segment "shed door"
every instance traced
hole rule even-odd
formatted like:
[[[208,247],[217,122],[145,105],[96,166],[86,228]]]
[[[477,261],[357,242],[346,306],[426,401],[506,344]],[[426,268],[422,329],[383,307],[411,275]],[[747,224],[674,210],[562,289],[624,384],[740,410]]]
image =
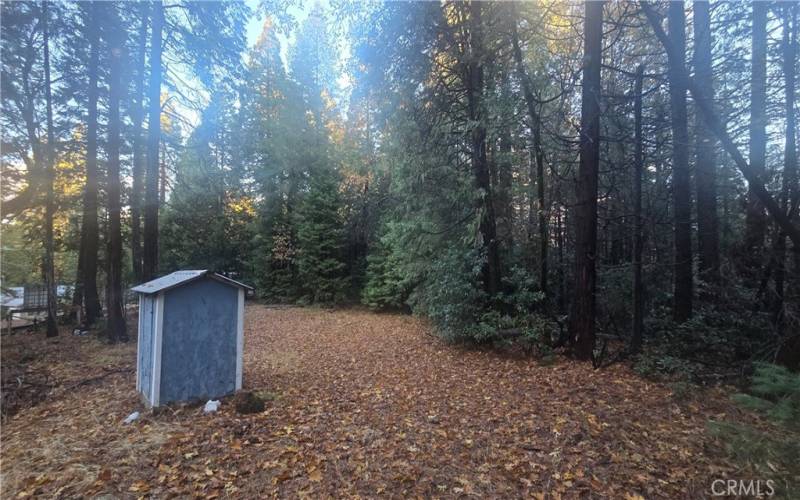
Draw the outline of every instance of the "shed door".
[[[153,358],[153,334],[155,326],[155,301],[153,296],[144,296],[142,302],[139,316],[141,323],[139,330],[138,349],[138,364],[140,372],[140,391],[151,401]]]

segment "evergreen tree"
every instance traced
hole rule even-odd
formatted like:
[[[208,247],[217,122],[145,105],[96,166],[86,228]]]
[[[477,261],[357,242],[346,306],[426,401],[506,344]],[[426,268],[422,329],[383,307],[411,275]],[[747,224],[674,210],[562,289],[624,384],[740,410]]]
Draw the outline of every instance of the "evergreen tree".
[[[298,250],[297,255],[298,275],[302,292],[301,300],[305,302],[326,304],[340,302],[345,299],[348,288],[348,278],[345,273],[346,267],[343,258],[344,232],[341,214],[342,202],[339,188],[341,183],[337,173],[324,165],[313,171],[308,192],[303,200],[298,215],[299,219],[297,233]]]
[[[241,100],[243,161],[245,169],[255,182],[256,189],[261,200],[257,208],[258,217],[254,251],[249,264],[259,294],[268,299],[280,302],[293,302],[299,295],[295,257],[297,250],[297,231],[295,214],[305,187],[306,165],[302,160],[303,155],[312,148],[298,132],[305,127],[304,113],[305,107],[297,84],[287,77],[280,55],[280,44],[272,18],[265,19],[260,36],[250,53],[247,68],[247,81],[251,83],[243,88]]]
[[[166,270],[174,270],[183,268],[210,269],[220,272],[233,273],[240,277],[246,276],[252,243],[255,214],[255,209],[251,198],[240,190],[241,181],[231,163],[231,158],[226,152],[231,150],[231,136],[219,132],[231,129],[230,102],[223,96],[215,96],[203,115],[201,124],[190,137],[184,153],[177,165],[174,186],[168,205],[162,217],[162,262]]]

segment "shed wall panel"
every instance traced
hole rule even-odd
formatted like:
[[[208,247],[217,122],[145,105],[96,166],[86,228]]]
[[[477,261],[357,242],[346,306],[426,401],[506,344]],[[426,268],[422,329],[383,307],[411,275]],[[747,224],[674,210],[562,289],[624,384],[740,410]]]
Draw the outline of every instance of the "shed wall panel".
[[[153,364],[152,360],[153,346],[154,314],[155,310],[153,297],[149,296],[142,296],[140,304],[140,319],[138,345],[138,364],[139,376],[138,385],[140,390],[150,402],[151,400],[152,368]]]
[[[237,331],[238,289],[208,278],[204,278],[188,284],[165,292],[161,358],[160,403],[181,400],[218,397],[234,392],[236,385]]]

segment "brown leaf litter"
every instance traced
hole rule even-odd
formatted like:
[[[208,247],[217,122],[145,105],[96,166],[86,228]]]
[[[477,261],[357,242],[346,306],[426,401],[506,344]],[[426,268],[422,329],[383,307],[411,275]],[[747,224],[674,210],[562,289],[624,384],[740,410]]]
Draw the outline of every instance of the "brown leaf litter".
[[[264,411],[244,416],[236,412],[232,400],[226,399],[217,413],[204,415],[198,406],[176,406],[153,413],[144,411],[135,390],[135,345],[109,346],[96,339],[63,335],[53,342],[37,335],[16,335],[3,340],[3,362],[24,346],[36,352],[30,367],[47,367],[58,382],[44,401],[5,420],[2,431],[2,497],[74,497],[109,494],[119,498],[156,497],[382,497],[669,498],[707,496],[712,478],[724,477],[736,470],[719,454],[719,446],[705,429],[709,419],[742,418],[721,389],[710,389],[687,401],[675,397],[668,386],[642,380],[623,365],[601,370],[566,360],[545,367],[532,359],[448,345],[431,336],[426,322],[409,316],[376,314],[360,310],[326,310],[307,308],[272,308],[247,306],[244,387],[267,397]],[[135,409],[143,412],[140,419],[126,426],[120,422]]]

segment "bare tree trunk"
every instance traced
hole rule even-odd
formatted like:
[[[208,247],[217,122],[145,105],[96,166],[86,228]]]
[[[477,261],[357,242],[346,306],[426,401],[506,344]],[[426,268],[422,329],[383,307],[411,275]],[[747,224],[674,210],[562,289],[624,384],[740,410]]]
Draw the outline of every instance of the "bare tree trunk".
[[[139,33],[137,59],[135,65],[139,72],[136,77],[134,96],[131,112],[133,143],[132,187],[130,202],[131,212],[131,249],[133,273],[136,282],[142,282],[142,276],[141,207],[145,164],[145,146],[143,138],[144,99],[145,65],[145,58],[149,12],[149,5],[146,1],[139,4],[141,20]]]
[[[633,318],[631,348],[632,352],[637,352],[641,349],[643,333],[644,302],[643,298],[644,290],[642,276],[643,230],[642,205],[642,185],[644,166],[642,124],[642,91],[644,66],[640,65],[636,71],[634,90],[634,117],[635,139],[634,168],[634,180],[633,184],[634,198],[634,217],[633,282]]]
[[[167,177],[166,160],[167,162],[167,152],[166,145],[162,143],[160,147],[161,155],[160,154],[159,177],[159,206],[163,206],[166,201]],[[220,157],[223,155],[220,151]]]
[[[479,230],[482,238],[482,245],[486,253],[486,261],[481,274],[485,291],[492,297],[500,290],[500,264],[496,228],[496,221],[493,206],[489,167],[486,154],[486,130],[484,120],[482,97],[484,86],[483,55],[482,3],[474,0],[469,3],[470,27],[470,45],[469,62],[465,67],[466,71],[467,95],[469,118],[474,125],[471,134],[472,158],[472,167],[475,187],[480,194],[478,210],[480,218]]]
[[[546,295],[548,290],[548,229],[545,200],[545,189],[544,166],[543,150],[541,144],[541,122],[537,120],[533,132],[537,176],[537,199],[539,242],[540,276],[540,291]]]
[[[85,252],[85,235],[82,230],[79,239],[78,258],[76,270],[75,284],[72,296],[72,310],[69,315],[69,319],[73,321],[77,320],[82,322],[83,318],[83,264]]]
[[[44,52],[44,60],[47,132],[47,154],[45,175],[46,179],[46,202],[45,211],[44,274],[47,297],[47,309],[46,332],[47,337],[54,337],[58,335],[57,316],[57,294],[54,267],[54,238],[53,234],[54,202],[54,183],[55,141],[53,125],[49,46],[49,24],[48,1],[43,1],[41,10]]]
[[[162,32],[164,17],[163,4],[160,0],[153,3],[151,43],[150,50],[150,69],[148,94],[149,98],[148,134],[147,145],[147,159],[144,214],[143,281],[151,280],[158,274],[158,253],[159,169],[160,122],[161,106],[160,100],[161,84],[161,68]]]
[[[122,250],[119,153],[120,145],[120,103],[122,91],[121,74],[125,48],[124,31],[119,21],[116,3],[107,3],[108,23],[111,29],[109,42],[110,58],[108,117],[108,138],[107,149],[108,163],[107,172],[108,178],[107,187],[108,209],[108,246],[109,250],[108,261],[107,286],[108,334],[111,342],[127,340],[122,281]]]
[[[796,258],[800,259],[800,227],[796,226],[767,190],[762,179],[755,172],[744,158],[736,143],[731,138],[714,109],[706,105],[702,91],[687,74],[684,68],[684,78],[703,118],[710,129],[720,142],[724,150],[728,153],[743,176],[747,181],[750,189],[759,199],[774,220],[791,240],[794,246]],[[651,2],[641,0],[641,4],[650,24],[659,40],[666,51],[670,60],[679,58],[679,52],[675,50],[671,42],[661,26],[659,17]]]
[[[504,257],[509,255],[513,246],[513,198],[512,193],[513,177],[511,156],[512,152],[511,127],[504,124],[499,133],[499,151],[496,162],[497,178],[497,192],[495,196],[498,240],[502,247],[502,253]],[[510,98],[510,82],[506,73],[501,83],[501,98],[504,102],[508,102]]]
[[[558,295],[557,304],[559,313],[563,315],[566,311],[566,284],[564,260],[564,248],[565,244],[564,229],[566,225],[566,220],[562,220],[562,211],[561,207],[558,207],[556,223],[557,240],[558,276]],[[556,197],[560,199],[560,195]]]
[[[103,313],[98,296],[97,277],[98,248],[99,244],[98,213],[98,179],[99,175],[97,162],[98,106],[99,27],[100,18],[98,14],[99,4],[93,1],[89,7],[90,17],[87,28],[90,45],[87,122],[86,183],[84,194],[84,200],[82,229],[85,239],[83,259],[83,277],[82,281],[85,313],[85,323],[88,327]]]
[[[528,201],[528,214],[526,226],[526,230],[529,249],[530,261],[531,268],[533,268],[535,263],[534,250],[535,246],[536,232],[536,173],[534,153],[533,148],[529,148],[528,161],[528,181],[529,183],[527,195]]]
[[[691,193],[688,154],[688,134],[686,96],[685,43],[685,15],[683,2],[670,2],[668,8],[669,36],[677,56],[670,59],[668,75],[669,83],[671,110],[673,180],[672,185],[674,208],[674,303],[673,316],[676,321],[682,322],[690,318],[692,314],[693,287],[691,233]]]
[[[787,124],[785,152],[785,166],[784,175],[787,180],[788,207],[792,207],[791,211],[787,211],[787,215],[791,221],[797,221],[800,214],[800,187],[798,166],[797,132],[795,107],[796,97],[796,63],[798,56],[798,3],[788,2],[784,7],[790,11],[786,14],[791,17],[791,35],[785,48],[788,52],[784,59],[787,90],[786,101],[787,113]],[[794,261],[793,275],[795,280],[800,279],[800,242],[794,241],[793,245]]]
[[[548,234],[547,219],[545,211],[544,158],[541,140],[541,120],[536,108],[536,101],[532,89],[532,85],[526,72],[519,42],[515,16],[512,23],[512,47],[516,68],[522,87],[531,126],[532,137],[531,152],[532,157],[535,161],[536,194],[538,219],[539,241],[540,287],[541,291],[546,294],[548,289]],[[531,183],[533,186],[533,165],[531,165]],[[532,186],[531,187],[531,200],[535,199]],[[530,207],[532,213],[534,206],[532,201]],[[531,221],[533,216],[531,212]]]
[[[797,55],[796,47],[797,25],[797,3],[787,3],[782,6],[785,10],[782,45],[783,55],[783,69],[785,81],[785,103],[786,123],[784,157],[784,168],[781,195],[781,206],[791,219],[795,219],[798,199],[798,187],[795,100],[796,59]],[[786,265],[786,235],[778,226],[775,247],[775,257],[776,261],[775,272],[776,302],[774,308],[777,324],[782,327],[782,312],[785,295]]]
[[[715,283],[719,276],[719,246],[717,204],[715,144],[714,135],[702,119],[696,118],[696,176],[699,271],[702,278]],[[694,20],[694,37],[695,43],[694,56],[695,76],[697,84],[703,91],[703,95],[707,106],[712,107],[713,97],[712,43],[710,25],[709,2],[696,0],[693,4]]]
[[[750,146],[749,159],[750,167],[757,176],[763,179],[765,172],[766,150],[766,88],[767,16],[770,3],[757,1],[752,3],[753,14],[752,35],[752,58],[751,89]],[[761,255],[764,243],[766,224],[763,204],[750,185],[748,193],[748,203],[746,217],[746,226],[744,255],[750,269],[754,269],[761,264]]]
[[[603,1],[585,1],[584,47],[580,139],[580,161],[576,192],[575,221],[576,233],[575,250],[576,266],[575,287],[571,323],[571,340],[577,359],[592,360],[595,342],[596,296],[597,220],[598,173],[599,169],[601,75],[603,11]]]

